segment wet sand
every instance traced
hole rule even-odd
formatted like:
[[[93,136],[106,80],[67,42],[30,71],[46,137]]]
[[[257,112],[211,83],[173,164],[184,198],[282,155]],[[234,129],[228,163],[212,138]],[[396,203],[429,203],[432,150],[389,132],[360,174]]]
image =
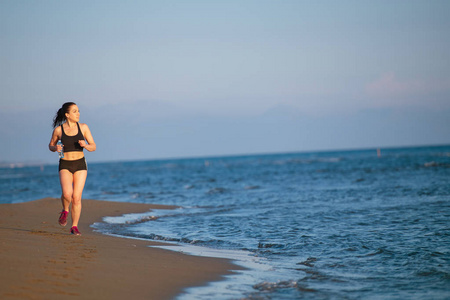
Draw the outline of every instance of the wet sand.
[[[0,299],[164,299],[172,299],[188,287],[205,285],[209,282],[219,280],[239,267],[224,259],[191,256],[177,252],[148,247],[150,245],[163,245],[156,242],[113,237],[94,232],[89,226],[95,222],[99,222],[105,216],[114,216],[130,213],[146,212],[152,209],[165,209],[172,208],[168,206],[88,200],[82,199],[83,208],[79,227],[82,236],[70,235],[71,220],[69,216],[67,227],[60,227],[58,220],[61,204],[59,199],[46,198],[39,200],[15,204],[0,204]]]

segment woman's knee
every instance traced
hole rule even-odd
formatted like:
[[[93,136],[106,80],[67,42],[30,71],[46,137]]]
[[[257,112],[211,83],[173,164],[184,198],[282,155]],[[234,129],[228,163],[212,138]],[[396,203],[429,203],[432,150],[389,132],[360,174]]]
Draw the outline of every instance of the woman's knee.
[[[73,195],[71,192],[64,192],[63,191],[62,196],[64,199],[64,200],[68,201],[72,201]]]
[[[75,195],[73,195],[72,202],[73,205],[81,205],[81,196]]]

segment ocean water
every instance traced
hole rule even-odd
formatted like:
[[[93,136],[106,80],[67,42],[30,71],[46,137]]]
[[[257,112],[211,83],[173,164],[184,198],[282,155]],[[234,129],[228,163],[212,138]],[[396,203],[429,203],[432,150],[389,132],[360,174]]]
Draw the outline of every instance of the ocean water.
[[[103,163],[91,163],[83,197],[103,200],[176,205],[177,209],[105,218],[103,222],[93,225],[98,230],[108,234],[170,242],[170,249],[198,255],[230,258],[247,269],[228,276],[224,280],[210,285],[186,290],[178,299],[450,299],[450,146],[382,149],[380,158],[374,150],[297,153],[225,157]],[[0,168],[0,203],[12,203],[47,197],[59,197],[60,191],[56,165],[36,167]]]

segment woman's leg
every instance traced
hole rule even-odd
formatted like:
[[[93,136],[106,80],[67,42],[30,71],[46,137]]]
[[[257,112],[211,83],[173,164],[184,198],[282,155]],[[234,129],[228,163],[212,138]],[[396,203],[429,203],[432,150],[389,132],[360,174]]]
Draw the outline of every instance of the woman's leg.
[[[72,173],[66,169],[64,169],[59,172],[60,182],[62,190],[62,194],[61,198],[63,209],[68,212],[72,201],[73,195],[73,185],[74,177]]]
[[[87,176],[87,170],[81,170],[76,172],[75,172],[73,176],[73,185],[72,208],[72,226],[78,226],[78,223],[80,218],[82,205],[81,204],[82,193],[83,191]]]

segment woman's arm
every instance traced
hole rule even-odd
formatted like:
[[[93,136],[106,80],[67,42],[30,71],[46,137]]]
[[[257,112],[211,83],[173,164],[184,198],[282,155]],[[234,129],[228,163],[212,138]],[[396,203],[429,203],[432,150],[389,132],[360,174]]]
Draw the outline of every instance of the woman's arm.
[[[57,145],[58,140],[60,139],[61,133],[61,129],[59,126],[55,128],[52,134],[52,136],[49,145],[49,150],[53,152],[58,151],[58,152],[61,151],[62,147],[62,146]]]
[[[81,124],[82,128],[82,132],[84,137],[85,137],[85,140],[80,140],[79,142],[80,146],[91,152],[95,151],[96,149],[96,145],[94,141],[93,137],[87,124]],[[87,140],[87,144],[86,142]]]

